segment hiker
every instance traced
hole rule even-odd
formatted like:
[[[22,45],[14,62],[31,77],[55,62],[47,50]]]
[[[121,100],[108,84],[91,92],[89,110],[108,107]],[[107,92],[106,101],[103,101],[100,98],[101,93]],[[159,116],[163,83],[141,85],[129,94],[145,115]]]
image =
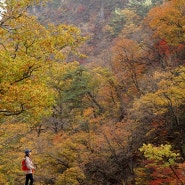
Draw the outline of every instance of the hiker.
[[[30,159],[31,154],[31,150],[25,150],[25,159],[24,157],[25,161],[26,170],[24,170],[26,174],[26,176],[25,185],[28,185],[28,184],[30,180],[30,184],[29,185],[33,185],[34,180],[33,175],[33,171],[36,169],[33,165],[31,158]]]

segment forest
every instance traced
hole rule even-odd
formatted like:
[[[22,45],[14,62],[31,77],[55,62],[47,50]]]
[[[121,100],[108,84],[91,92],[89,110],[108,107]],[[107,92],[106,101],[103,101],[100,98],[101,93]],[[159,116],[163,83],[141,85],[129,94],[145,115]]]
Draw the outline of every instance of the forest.
[[[34,172],[35,185],[185,185],[185,0],[46,0],[1,0],[0,5],[0,162],[0,185],[24,185],[25,175],[21,168],[21,162],[24,156],[24,149],[31,149],[33,162],[38,167]]]

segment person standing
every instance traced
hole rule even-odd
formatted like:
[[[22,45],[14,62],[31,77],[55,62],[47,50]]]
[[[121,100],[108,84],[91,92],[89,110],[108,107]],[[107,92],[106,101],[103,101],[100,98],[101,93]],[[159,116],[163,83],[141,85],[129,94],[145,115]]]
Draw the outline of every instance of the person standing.
[[[33,171],[36,169],[33,164],[31,158],[31,150],[27,149],[29,150],[25,150],[25,163],[27,170],[25,170],[26,176],[25,185],[33,185],[34,179],[33,175]],[[31,182],[30,183],[30,184],[27,183]]]

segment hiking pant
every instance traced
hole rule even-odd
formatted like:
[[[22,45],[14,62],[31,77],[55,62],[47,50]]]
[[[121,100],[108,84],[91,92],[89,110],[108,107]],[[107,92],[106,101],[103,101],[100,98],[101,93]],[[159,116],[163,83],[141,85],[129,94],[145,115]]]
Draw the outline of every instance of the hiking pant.
[[[30,174],[26,174],[26,178],[25,185],[33,185],[34,179],[33,178],[33,174],[31,172]],[[30,179],[30,184],[28,184],[29,182]]]

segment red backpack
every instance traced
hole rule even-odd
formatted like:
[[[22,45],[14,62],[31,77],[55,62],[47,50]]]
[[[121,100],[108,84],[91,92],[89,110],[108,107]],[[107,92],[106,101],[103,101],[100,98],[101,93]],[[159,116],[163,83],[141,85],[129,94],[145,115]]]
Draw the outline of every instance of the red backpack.
[[[26,160],[25,157],[22,161],[22,170],[25,171],[29,170],[26,165]]]

